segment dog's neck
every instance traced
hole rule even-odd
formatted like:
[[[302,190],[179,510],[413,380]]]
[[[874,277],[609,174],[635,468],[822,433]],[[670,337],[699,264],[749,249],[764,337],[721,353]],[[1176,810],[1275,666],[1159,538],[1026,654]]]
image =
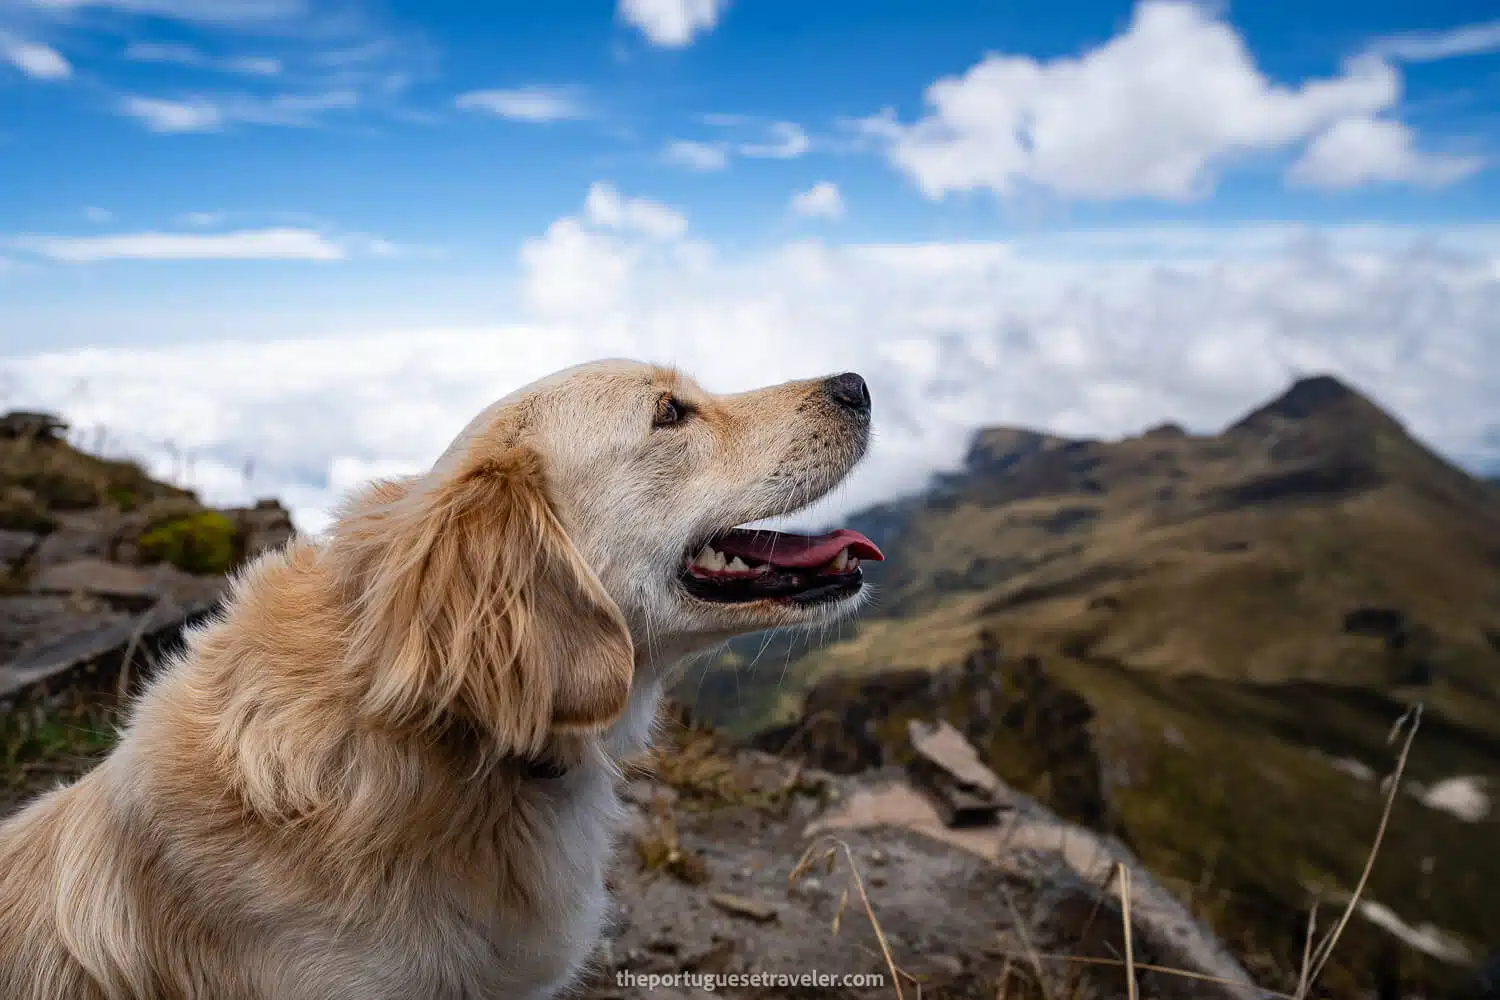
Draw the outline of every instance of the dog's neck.
[[[679,675],[685,660],[698,650],[696,645],[668,650],[657,644],[649,656],[638,647],[630,696],[623,712],[598,738],[598,745],[608,759],[617,764],[643,753],[650,748],[657,726],[660,707],[666,690],[672,680]],[[522,774],[529,779],[544,780],[561,776],[572,768],[574,753],[559,753],[554,748],[540,757],[521,759]]]
[[[649,748],[656,725],[659,708],[665,689],[665,681],[679,660],[675,659],[667,663],[638,657],[629,700],[621,715],[605,732],[602,740],[605,751],[612,760],[621,761],[641,753]]]

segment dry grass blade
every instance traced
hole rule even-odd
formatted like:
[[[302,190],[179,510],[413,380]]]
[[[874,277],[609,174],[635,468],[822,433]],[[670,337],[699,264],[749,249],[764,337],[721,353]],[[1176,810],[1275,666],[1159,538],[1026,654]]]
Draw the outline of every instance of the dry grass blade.
[[[896,971],[899,977],[904,979],[912,985],[916,992],[915,1000],[922,1000],[923,994],[921,980],[897,966]],[[881,954],[862,945],[855,945],[859,950],[872,957],[879,958],[883,957]]]
[[[1133,928],[1131,916],[1130,889],[1130,878],[1129,869],[1122,863],[1117,864],[1122,908],[1122,929],[1125,952],[1125,969],[1127,980],[1127,989],[1129,1000],[1137,1000],[1136,970],[1133,952]]]
[[[1311,967],[1312,943],[1316,928],[1316,923],[1318,900],[1315,896],[1309,914],[1304,944],[1304,950],[1296,996],[1300,998],[1305,996],[1310,984],[1309,976]]]
[[[892,976],[892,982],[898,1000],[905,1000],[900,983],[903,973],[896,964],[883,929],[875,914],[851,849],[846,842],[838,838],[825,838],[835,846],[825,854],[825,858],[832,856],[838,850],[842,850],[849,863],[851,875],[856,889],[881,949],[882,955]],[[815,841],[807,849],[789,876],[789,882],[796,882],[811,866],[811,860],[819,843]],[[837,933],[837,918],[834,925]],[[920,986],[917,992],[920,998]]]
[[[134,656],[144,636],[146,628],[156,617],[158,610],[165,601],[160,600],[142,615],[132,633],[123,656],[117,680],[116,701],[121,705],[125,704],[129,694]]]
[[[1380,822],[1363,870],[1354,891],[1338,921],[1316,951],[1311,971],[1299,988],[1296,1000],[1304,1000],[1322,972],[1348,923],[1359,904],[1380,850],[1394,804],[1401,787],[1401,782],[1413,742],[1420,725],[1423,705],[1419,702],[1401,716],[1394,725],[1391,734],[1393,739],[1409,721],[1405,740],[1391,779]]]
[[[1000,976],[997,982],[996,1000],[1006,1000],[1007,990],[1012,967],[1011,960],[1007,955],[1001,970]]]
[[[1031,964],[1044,1000],[1051,1000],[1051,996],[1042,964],[1040,955],[1033,946],[1017,907],[1008,888],[1002,884],[1001,890],[1027,959]]]
[[[1297,1000],[1295,996],[1238,981],[1191,971],[1145,963],[1134,963],[1134,969],[1140,972],[1149,972],[1219,985],[1253,990],[1268,1000]],[[1124,967],[1128,964],[1120,959],[1039,953],[1036,957],[1041,960],[1083,965],[1091,965],[1111,967]]]
[[[1089,914],[1077,938],[1077,947],[1082,948],[1090,933],[1108,895],[1110,887],[1117,874],[1117,867],[1111,867],[1107,871],[1097,893]],[[1067,978],[1065,986],[1065,996],[1070,1000],[1076,1000],[1079,994],[1081,969],[1075,968]],[[1090,863],[1091,870],[1097,857],[1097,852]]]

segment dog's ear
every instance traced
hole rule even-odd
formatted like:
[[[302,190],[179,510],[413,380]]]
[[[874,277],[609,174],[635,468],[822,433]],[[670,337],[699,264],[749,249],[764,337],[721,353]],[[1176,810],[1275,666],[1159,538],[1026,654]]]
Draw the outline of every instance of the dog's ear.
[[[336,526],[334,547],[345,552],[339,563],[356,620],[351,636],[350,662],[371,675],[367,708],[381,718],[436,724],[455,715],[489,735],[503,753],[535,753],[555,729],[601,728],[620,715],[628,699],[633,672],[633,646],[623,616],[569,536],[550,493],[541,456],[525,446],[486,448],[481,440],[449,468],[427,480],[408,481],[403,488],[376,486]]]

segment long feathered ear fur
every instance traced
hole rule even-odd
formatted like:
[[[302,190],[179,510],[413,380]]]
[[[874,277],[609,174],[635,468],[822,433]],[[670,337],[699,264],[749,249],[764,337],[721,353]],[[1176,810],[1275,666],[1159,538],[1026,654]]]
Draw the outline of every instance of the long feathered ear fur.
[[[365,708],[376,718],[435,726],[456,716],[488,735],[502,753],[535,754],[553,731],[604,727],[625,709],[633,674],[633,647],[623,616],[568,536],[548,490],[542,458],[528,447],[484,448],[482,442],[452,468],[434,478],[377,484],[336,526],[334,544],[355,618],[348,648],[350,666],[370,676]]]

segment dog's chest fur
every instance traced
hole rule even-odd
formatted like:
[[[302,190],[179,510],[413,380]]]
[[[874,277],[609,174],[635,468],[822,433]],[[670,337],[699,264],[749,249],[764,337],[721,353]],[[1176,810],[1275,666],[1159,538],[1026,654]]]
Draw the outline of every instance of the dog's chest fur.
[[[502,813],[492,834],[505,850],[477,852],[472,868],[425,864],[400,853],[392,854],[385,886],[361,878],[357,898],[330,906],[331,886],[312,884],[325,860],[336,870],[338,859],[302,858],[306,865],[293,872],[282,867],[283,851],[265,858],[266,867],[238,858],[192,852],[167,862],[187,885],[217,884],[213,898],[142,901],[136,922],[160,926],[185,919],[209,936],[215,924],[236,927],[243,982],[215,984],[214,1000],[405,1000],[417,996],[439,1000],[544,1000],[562,993],[580,977],[598,941],[608,904],[605,876],[621,819],[616,762],[647,747],[659,697],[659,684],[644,676],[625,715],[601,737],[598,751],[557,777],[527,777],[514,810]],[[142,796],[120,804],[117,843],[141,842],[136,828],[164,828],[149,783],[131,786]],[[274,899],[267,886],[300,884],[300,890]],[[105,767],[131,767],[128,747]],[[199,849],[210,840],[196,835],[187,840]]]
[[[530,870],[492,873],[498,893],[500,880],[519,877],[531,880],[540,907],[522,912],[503,905],[488,913],[475,910],[475,886],[485,880],[432,877],[425,888],[408,897],[409,903],[369,930],[370,941],[343,941],[323,928],[315,952],[337,951],[348,963],[362,963],[379,956],[356,984],[327,981],[302,994],[279,982],[267,996],[399,999],[415,996],[449,998],[507,998],[545,1000],[558,994],[577,979],[598,940],[607,905],[604,877],[620,813],[611,775],[587,769],[540,781],[528,795],[541,796],[549,824],[545,837],[520,863]],[[311,968],[327,965],[316,959]]]

